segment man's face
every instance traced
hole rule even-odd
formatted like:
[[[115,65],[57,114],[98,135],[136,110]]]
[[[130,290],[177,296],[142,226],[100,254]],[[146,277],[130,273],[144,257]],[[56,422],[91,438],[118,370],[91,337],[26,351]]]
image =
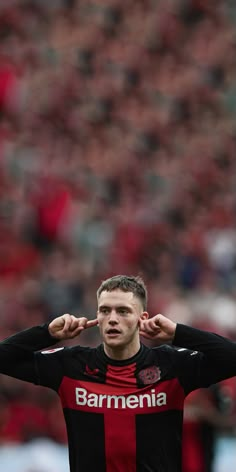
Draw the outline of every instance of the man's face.
[[[119,289],[117,289],[111,292],[103,291],[98,298],[98,308],[97,315],[100,332],[104,344],[111,348],[121,349],[126,347],[130,344],[135,343],[139,337],[139,319],[148,317],[147,313],[143,311],[142,302],[131,292],[124,292]]]

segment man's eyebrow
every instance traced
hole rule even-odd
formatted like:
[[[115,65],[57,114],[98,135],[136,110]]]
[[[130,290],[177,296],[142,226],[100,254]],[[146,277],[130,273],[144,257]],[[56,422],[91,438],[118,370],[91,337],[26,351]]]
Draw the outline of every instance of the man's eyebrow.
[[[132,310],[132,307],[129,305],[115,305],[114,307],[115,309],[119,309]],[[113,307],[110,305],[101,305],[97,308],[100,310],[101,309],[110,309]]]
[[[131,306],[127,305],[119,305],[117,306],[116,307],[116,308],[121,309],[131,310]]]

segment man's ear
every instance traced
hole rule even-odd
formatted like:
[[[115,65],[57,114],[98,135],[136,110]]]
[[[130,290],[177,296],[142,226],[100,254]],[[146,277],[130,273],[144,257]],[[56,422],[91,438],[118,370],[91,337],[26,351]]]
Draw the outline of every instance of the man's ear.
[[[145,311],[144,311],[140,317],[140,320],[145,320],[149,318],[149,313]]]

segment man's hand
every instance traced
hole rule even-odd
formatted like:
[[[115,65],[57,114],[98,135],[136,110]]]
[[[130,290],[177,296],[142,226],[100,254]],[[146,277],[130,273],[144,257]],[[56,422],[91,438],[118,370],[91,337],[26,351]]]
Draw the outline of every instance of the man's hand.
[[[79,335],[84,329],[90,328],[97,325],[98,323],[97,319],[89,320],[85,317],[78,318],[69,314],[65,314],[61,316],[56,318],[49,324],[48,329],[51,336],[59,340],[63,340],[72,339]]]
[[[152,340],[156,340],[160,344],[166,344],[172,342],[174,338],[176,329],[176,323],[175,323],[161,314],[159,314],[149,319],[143,320],[140,321],[140,335],[147,339]]]

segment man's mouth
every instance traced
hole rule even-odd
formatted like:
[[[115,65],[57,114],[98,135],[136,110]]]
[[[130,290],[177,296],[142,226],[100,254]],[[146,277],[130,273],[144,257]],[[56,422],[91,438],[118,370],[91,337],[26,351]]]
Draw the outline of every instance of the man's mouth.
[[[111,328],[106,330],[106,334],[110,337],[114,337],[118,336],[121,332],[117,329],[115,328]]]

